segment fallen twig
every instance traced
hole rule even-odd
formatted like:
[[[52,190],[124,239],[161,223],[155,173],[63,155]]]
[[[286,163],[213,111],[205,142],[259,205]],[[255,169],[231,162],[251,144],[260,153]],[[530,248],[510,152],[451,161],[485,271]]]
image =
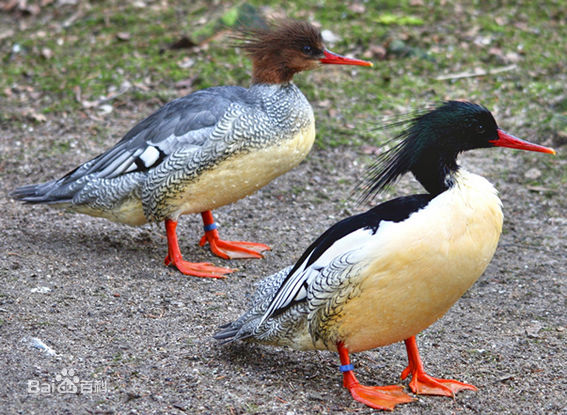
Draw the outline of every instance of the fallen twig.
[[[478,68],[473,71],[462,72],[453,74],[441,75],[435,78],[437,80],[442,80],[459,79],[466,78],[483,76],[488,75],[492,75],[509,71],[511,71],[517,68],[517,64],[510,65],[498,68],[486,70]]]

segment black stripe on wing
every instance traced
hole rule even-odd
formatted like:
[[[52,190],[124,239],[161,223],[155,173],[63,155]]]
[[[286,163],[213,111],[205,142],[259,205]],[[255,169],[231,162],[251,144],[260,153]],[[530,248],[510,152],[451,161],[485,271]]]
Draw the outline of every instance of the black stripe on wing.
[[[434,195],[426,194],[419,194],[397,198],[383,203],[361,214],[355,215],[342,220],[332,226],[314,241],[305,251],[283,281],[263,316],[262,321],[282,313],[298,301],[289,300],[295,298],[302,287],[307,290],[306,276],[298,281],[293,281],[294,274],[302,267],[302,273],[319,258],[338,240],[360,229],[371,229],[374,235],[377,231],[382,221],[401,222],[408,218],[411,214],[423,208],[433,199]],[[284,298],[280,298],[282,293],[286,293]],[[277,304],[286,304],[282,307],[278,307]],[[290,284],[295,285],[291,288],[286,286]]]

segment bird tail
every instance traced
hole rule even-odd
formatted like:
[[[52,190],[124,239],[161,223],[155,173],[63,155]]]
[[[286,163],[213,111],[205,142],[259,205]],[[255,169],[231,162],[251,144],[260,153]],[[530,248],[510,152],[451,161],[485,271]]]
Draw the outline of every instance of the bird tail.
[[[233,342],[240,339],[244,337],[250,337],[248,336],[240,336],[239,332],[242,326],[239,324],[239,321],[235,321],[221,326],[219,326],[219,331],[213,335],[214,339],[219,341],[220,344],[224,344]]]
[[[62,177],[44,183],[27,185],[17,188],[9,195],[15,199],[30,204],[47,204],[63,206],[71,205],[76,202],[75,197],[89,184],[89,173],[92,166],[101,156],[95,158],[79,166]]]
[[[224,344],[231,343],[236,341],[249,339],[255,337],[257,324],[259,322],[259,318],[254,320],[254,322],[250,322],[247,318],[241,318],[233,322],[220,326],[219,327],[219,331],[213,335],[214,339],[219,341],[219,344]]]
[[[291,265],[270,276],[261,281],[257,286],[256,291],[250,300],[250,308],[244,314],[234,321],[219,327],[219,331],[213,335],[214,339],[219,340],[220,344],[224,344],[247,339],[260,342],[265,338],[272,329],[260,324],[268,307],[281,285],[292,268]]]
[[[53,180],[51,181],[39,184],[33,184],[19,187],[10,193],[10,196],[15,199],[30,204],[67,204],[71,203],[75,192],[68,185],[64,184],[62,185],[61,180]]]

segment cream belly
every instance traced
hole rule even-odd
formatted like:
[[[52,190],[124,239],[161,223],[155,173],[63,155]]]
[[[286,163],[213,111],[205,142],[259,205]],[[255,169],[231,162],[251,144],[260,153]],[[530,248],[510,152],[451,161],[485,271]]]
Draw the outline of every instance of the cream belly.
[[[270,147],[252,151],[251,153],[237,155],[226,160],[217,165],[212,169],[204,172],[196,181],[190,183],[178,198],[167,200],[169,214],[168,217],[175,220],[182,214],[197,213],[217,208],[234,202],[256,191],[277,177],[296,166],[303,160],[310,150],[313,144],[315,136],[315,127],[313,122],[290,139]],[[149,222],[144,214],[141,200],[135,197],[125,199],[111,209],[102,209],[85,205],[66,206],[74,211],[92,216],[105,218],[115,222],[136,226],[142,225]]]
[[[367,258],[372,258],[367,266],[351,281],[361,293],[345,303],[337,324],[337,334],[351,352],[366,350],[404,340],[422,331],[443,315],[483,273],[495,251],[501,231],[503,218],[499,200],[493,187],[484,178],[464,172],[458,178],[457,185],[437,197],[424,209],[413,214],[407,220],[397,223],[385,223],[377,231],[384,234],[367,248]]]
[[[144,214],[141,200],[135,197],[131,197],[124,200],[118,205],[112,209],[108,209],[104,210],[90,207],[86,205],[80,205],[72,206],[71,209],[79,213],[86,214],[91,216],[100,217],[116,222],[133,226],[140,226],[148,222],[148,221]]]
[[[308,126],[303,129],[292,138],[266,148],[252,150],[250,153],[236,155],[222,162],[210,170],[205,172],[195,181],[189,184],[180,197],[173,201],[169,201],[171,214],[169,216],[175,219],[181,214],[196,213],[214,209],[234,202],[253,193],[277,177],[296,166],[303,160],[310,150],[313,144],[315,136],[314,121]]]

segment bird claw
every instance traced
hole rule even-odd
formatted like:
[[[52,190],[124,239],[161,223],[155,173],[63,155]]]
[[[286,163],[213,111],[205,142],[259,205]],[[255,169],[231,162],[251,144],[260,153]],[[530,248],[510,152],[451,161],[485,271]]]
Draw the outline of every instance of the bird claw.
[[[403,380],[411,374],[412,379],[409,384],[409,386],[413,393],[426,395],[453,396],[457,393],[463,390],[471,390],[475,391],[478,389],[473,385],[467,384],[456,380],[435,378],[422,371],[416,370],[412,371],[409,364],[400,375]]]
[[[205,232],[199,243],[200,246],[204,246],[207,242],[210,244],[210,248],[213,253],[218,256],[225,259],[234,259],[263,258],[262,252],[272,249],[268,246],[260,243],[241,241],[225,241],[218,238],[218,236],[208,232]]]
[[[399,385],[381,386],[369,386],[361,385],[356,378],[353,372],[353,367],[350,363],[347,349],[342,342],[337,342],[337,349],[339,353],[341,364],[341,372],[343,372],[343,386],[348,389],[355,400],[375,409],[386,410],[393,410],[396,405],[411,402],[415,399],[410,396],[403,391],[403,387]]]
[[[223,274],[234,272],[233,269],[215,266],[210,263],[194,263],[179,259],[172,261],[169,255],[165,258],[165,265],[174,265],[182,274],[205,278],[216,278],[220,279],[227,277]]]
[[[367,386],[357,383],[350,386],[349,389],[353,398],[358,401],[372,408],[383,410],[393,410],[396,405],[414,401],[416,399],[403,392],[402,386],[394,385],[380,387],[376,386]]]
[[[401,378],[406,379],[410,374],[412,378],[409,384],[411,391],[416,394],[435,395],[454,397],[455,394],[462,390],[470,390],[477,391],[476,387],[472,385],[449,379],[441,379],[432,377],[425,372],[423,364],[420,357],[415,336],[412,336],[404,341],[405,343],[408,355],[408,366],[402,371]]]

